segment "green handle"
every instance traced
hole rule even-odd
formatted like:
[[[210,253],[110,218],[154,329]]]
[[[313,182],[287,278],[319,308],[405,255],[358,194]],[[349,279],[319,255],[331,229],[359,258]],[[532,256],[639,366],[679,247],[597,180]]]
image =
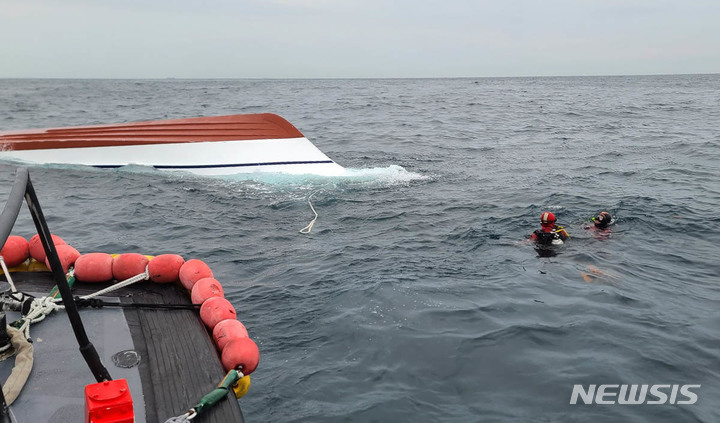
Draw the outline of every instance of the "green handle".
[[[60,294],[59,289],[57,285],[55,285],[51,290],[49,296],[53,298],[60,298]],[[74,276],[74,273],[71,273],[66,276],[66,278],[69,287],[72,288],[76,280]]]
[[[203,397],[194,408],[199,415],[207,408],[211,407],[224,398],[225,398],[232,388],[240,379],[238,372],[235,370],[231,370],[220,383],[218,387]]]

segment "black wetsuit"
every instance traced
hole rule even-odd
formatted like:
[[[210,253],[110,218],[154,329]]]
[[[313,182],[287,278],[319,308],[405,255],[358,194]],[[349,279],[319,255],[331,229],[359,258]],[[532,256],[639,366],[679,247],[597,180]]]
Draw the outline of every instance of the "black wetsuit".
[[[560,239],[560,236],[555,232],[545,232],[539,229],[534,231],[534,238],[536,243],[540,245],[552,245],[552,242],[556,239]]]

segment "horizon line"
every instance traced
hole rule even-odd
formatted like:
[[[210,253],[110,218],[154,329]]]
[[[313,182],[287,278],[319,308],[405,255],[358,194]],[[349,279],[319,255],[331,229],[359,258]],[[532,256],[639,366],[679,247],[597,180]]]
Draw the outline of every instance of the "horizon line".
[[[659,76],[701,76],[720,75],[720,72],[698,72],[696,73],[666,73],[648,74],[644,73],[632,74],[597,74],[553,75],[523,75],[501,76],[423,76],[401,77],[173,77],[169,76],[167,77],[0,77],[0,80],[152,80],[156,81],[175,80],[287,80],[410,80],[433,79],[479,79],[544,78],[572,78],[595,77],[636,77]]]

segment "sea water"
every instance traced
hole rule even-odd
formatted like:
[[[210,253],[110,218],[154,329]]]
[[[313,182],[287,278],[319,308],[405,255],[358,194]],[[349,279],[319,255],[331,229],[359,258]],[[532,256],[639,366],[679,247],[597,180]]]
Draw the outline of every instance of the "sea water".
[[[327,155],[349,170],[341,177],[270,175],[210,178],[138,168],[99,170],[77,167],[35,166],[29,171],[52,231],[82,252],[176,253],[208,262],[262,353],[249,395],[240,400],[247,422],[588,422],[712,422],[720,420],[720,265],[720,75],[354,80],[0,80],[0,130],[96,124],[243,113],[273,112],[287,118]],[[695,404],[588,405],[570,405],[574,385],[699,385]],[[541,257],[525,239],[536,228],[542,211],[553,211],[572,237],[553,257]],[[589,218],[604,209],[618,219],[609,237],[598,237],[586,228]],[[10,191],[15,166],[0,163],[3,197]],[[14,233],[30,237],[33,224],[24,210]],[[309,235],[298,232],[314,218],[310,202],[319,215]]]

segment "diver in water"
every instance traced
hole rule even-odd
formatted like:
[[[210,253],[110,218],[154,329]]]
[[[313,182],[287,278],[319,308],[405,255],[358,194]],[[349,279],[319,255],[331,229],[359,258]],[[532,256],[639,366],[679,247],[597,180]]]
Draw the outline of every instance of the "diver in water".
[[[594,228],[601,230],[606,230],[610,226],[612,221],[612,217],[610,213],[605,211],[602,211],[597,215],[590,220],[594,223]]]
[[[541,229],[536,230],[531,234],[530,239],[540,246],[562,245],[567,240],[571,237],[562,226],[556,225],[556,219],[553,213],[549,212],[543,212],[541,215]]]
[[[595,237],[599,239],[605,239],[609,237],[611,233],[610,226],[615,223],[610,213],[606,211],[603,211],[591,218],[593,226],[586,228],[593,232]]]

